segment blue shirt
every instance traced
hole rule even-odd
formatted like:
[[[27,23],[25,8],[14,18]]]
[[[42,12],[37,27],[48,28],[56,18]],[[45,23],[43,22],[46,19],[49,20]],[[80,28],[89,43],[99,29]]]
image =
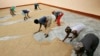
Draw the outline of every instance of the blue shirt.
[[[27,10],[22,10],[24,14],[25,13],[29,13],[29,11]]]
[[[46,17],[44,16],[39,19],[39,23],[44,25],[46,22]]]

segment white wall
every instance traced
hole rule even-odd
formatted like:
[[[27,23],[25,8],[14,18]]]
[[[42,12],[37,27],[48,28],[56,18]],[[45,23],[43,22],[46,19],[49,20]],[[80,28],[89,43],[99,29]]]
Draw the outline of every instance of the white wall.
[[[98,15],[100,15],[100,0],[40,0],[41,3],[44,3],[57,6],[61,7],[75,10],[79,11],[93,14]]]
[[[21,5],[30,4],[38,2],[38,0],[0,0],[0,8],[3,8],[8,7]]]
[[[38,2],[44,3],[57,6],[70,9],[79,11],[93,14],[98,15],[100,16],[100,0],[0,0],[0,8],[3,8],[8,7],[21,5],[30,4]]]

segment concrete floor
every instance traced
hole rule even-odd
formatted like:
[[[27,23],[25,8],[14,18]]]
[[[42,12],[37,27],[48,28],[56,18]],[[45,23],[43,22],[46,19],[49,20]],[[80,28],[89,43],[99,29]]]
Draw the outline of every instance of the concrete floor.
[[[38,30],[39,25],[34,24],[33,21],[36,18],[38,18],[44,15],[51,15],[51,11],[56,10],[60,10],[60,9],[50,7],[42,5],[40,5],[40,6],[42,10],[40,10],[34,11],[33,6],[25,6],[16,8],[17,12],[16,10],[17,15],[13,17],[10,14],[9,16],[9,11],[8,9],[0,10],[0,33],[1,31],[0,36],[0,56],[49,56],[50,53],[50,56],[71,56],[70,54],[72,49],[71,45],[83,38],[85,34],[90,33],[91,33],[91,32],[95,34],[100,38],[100,20],[96,20],[96,19],[80,15],[73,13],[67,11],[61,10],[62,11],[64,12],[64,16],[62,18],[62,22],[63,22],[62,26],[59,26],[59,27],[55,25],[55,22],[51,28],[51,31],[49,33],[49,37],[47,38],[44,37],[44,32],[44,28],[42,28],[43,31],[35,34],[32,34]],[[73,40],[73,42],[69,44],[68,39],[67,39],[64,44],[62,41],[59,41],[63,39],[64,39],[64,38],[66,34],[64,31],[67,25],[72,26],[77,24],[82,23],[86,25],[86,27],[80,34],[77,39]],[[31,18],[26,21],[23,20],[23,15],[21,14],[21,10],[27,8],[32,12],[30,14]],[[94,56],[100,56],[100,43],[96,51],[95,52]],[[61,39],[59,40],[57,39],[55,41],[55,38],[57,38]],[[36,54],[39,52],[41,54]],[[68,49],[70,50],[68,53]],[[72,55],[75,56],[75,54]],[[41,43],[42,41],[42,45]],[[37,50],[36,48],[37,46]],[[44,42],[45,41],[47,42]],[[49,45],[50,44],[52,45]],[[57,50],[58,49],[60,50]]]
[[[84,24],[87,27],[80,34],[77,39],[73,40],[73,42],[71,43],[72,45],[75,44],[77,41],[81,40],[87,33],[93,33],[96,34],[100,40],[100,20],[98,20],[94,18],[83,16],[82,15],[74,14],[75,13],[67,12],[67,11],[63,11],[64,12],[64,16],[62,17],[62,20],[64,22],[64,25],[60,26],[60,27],[55,27],[55,28],[52,28],[52,31],[49,32],[49,34],[50,36],[47,39],[44,39],[44,37],[41,38],[41,36],[37,36],[38,38],[35,38],[40,41],[43,41],[43,40],[49,40],[49,41],[53,40],[54,38],[56,38],[56,37],[59,38],[60,40],[63,40],[66,35],[66,33],[64,31],[66,27],[67,26],[69,25],[69,26],[73,26],[81,23]],[[100,56],[100,48],[99,48],[100,47],[100,42],[98,48],[96,50],[94,54],[94,56]],[[69,43],[69,39],[66,40],[65,43]],[[37,33],[43,35],[43,34],[39,33]],[[84,56],[87,56],[84,54]],[[36,34],[37,35],[37,34]],[[41,39],[40,38],[41,38]]]

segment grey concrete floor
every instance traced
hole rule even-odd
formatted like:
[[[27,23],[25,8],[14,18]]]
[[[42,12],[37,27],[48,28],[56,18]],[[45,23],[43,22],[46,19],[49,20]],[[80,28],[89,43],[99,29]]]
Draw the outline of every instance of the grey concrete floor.
[[[60,38],[58,39],[63,40],[66,35],[65,31],[64,31],[67,25],[68,27],[68,25],[71,26],[82,23],[86,25],[86,27],[79,35],[76,39],[75,38],[71,44],[73,44],[78,41],[82,39],[84,36],[85,35],[88,33],[93,33],[97,35],[100,40],[100,20],[97,20],[93,18],[84,16],[69,12],[63,11],[64,12],[64,16],[62,18],[63,23],[64,21],[64,25],[53,28],[52,27],[52,31],[49,32],[49,37],[47,38],[46,39],[43,32],[40,32],[33,35],[36,40],[41,41],[47,40],[50,41],[54,39],[55,38]],[[94,56],[100,56],[100,42],[99,45],[94,54]],[[3,23],[2,25],[0,22],[0,26],[4,25],[8,24],[7,25],[16,23],[21,21],[21,22],[24,20],[17,20],[19,21],[11,22]],[[9,16],[1,17],[0,18],[0,19],[5,21],[6,20],[9,18],[11,18],[11,16],[7,15]],[[68,39],[64,42],[69,42],[69,39]]]
[[[69,12],[63,11],[64,13],[64,17],[63,15],[62,20],[65,24],[64,25],[53,28],[52,27],[52,31],[49,32],[49,37],[47,38],[46,39],[43,32],[40,32],[34,35],[35,39],[39,41],[43,41],[46,40],[50,41],[57,37],[58,38],[61,40],[63,40],[66,35],[66,33],[64,31],[67,25],[68,27],[68,25],[71,26],[82,23],[86,25],[86,28],[81,32],[80,32],[79,36],[75,39],[73,40],[71,44],[73,44],[78,41],[82,39],[84,36],[85,35],[88,33],[93,33],[97,35],[100,40],[100,20],[95,19],[93,18],[80,15]],[[100,56],[100,42],[99,45],[94,54],[94,56]],[[69,42],[68,38],[65,42]],[[85,56],[84,54],[83,56]]]

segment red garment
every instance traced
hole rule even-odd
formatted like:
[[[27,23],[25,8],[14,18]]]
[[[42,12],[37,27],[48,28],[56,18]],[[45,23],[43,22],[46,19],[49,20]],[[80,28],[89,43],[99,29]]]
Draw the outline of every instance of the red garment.
[[[59,15],[58,16],[56,21],[58,26],[62,25],[61,24],[60,20],[63,15],[63,13],[62,13]]]

